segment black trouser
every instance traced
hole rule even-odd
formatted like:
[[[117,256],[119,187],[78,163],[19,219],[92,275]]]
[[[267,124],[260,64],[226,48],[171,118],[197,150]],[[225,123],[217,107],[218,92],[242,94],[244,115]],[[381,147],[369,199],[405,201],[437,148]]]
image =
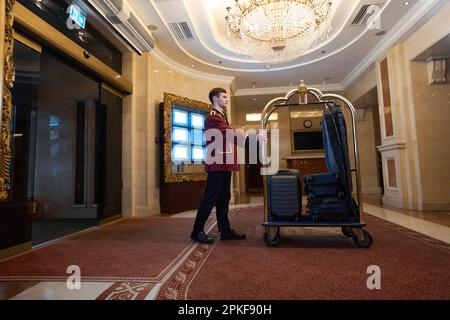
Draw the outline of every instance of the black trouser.
[[[220,171],[218,172],[208,172],[208,175],[203,197],[197,212],[193,230],[194,234],[204,230],[205,224],[215,204],[216,207],[216,213],[219,232],[231,232],[230,223],[228,217],[228,208],[231,195],[230,189],[231,183],[231,171]]]

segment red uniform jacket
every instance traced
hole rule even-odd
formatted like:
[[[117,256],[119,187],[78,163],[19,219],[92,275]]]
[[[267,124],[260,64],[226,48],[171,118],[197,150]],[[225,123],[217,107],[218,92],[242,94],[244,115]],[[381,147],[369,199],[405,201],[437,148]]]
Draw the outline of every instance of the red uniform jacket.
[[[208,146],[216,140],[212,139],[212,141],[206,141],[207,150],[208,150],[206,158],[205,171],[209,172],[224,171],[238,171],[239,169],[237,158],[237,138],[232,141],[226,141],[226,135],[227,129],[235,131],[229,124],[225,115],[220,111],[214,108],[207,116],[205,122],[205,132],[209,129],[215,129],[219,130],[222,134],[223,139],[223,143],[221,148],[208,149]],[[223,153],[222,159],[222,163],[216,163],[216,161],[208,161],[208,158],[211,159],[216,156],[217,153]],[[232,146],[228,143],[232,142]],[[232,155],[229,154],[232,152]]]

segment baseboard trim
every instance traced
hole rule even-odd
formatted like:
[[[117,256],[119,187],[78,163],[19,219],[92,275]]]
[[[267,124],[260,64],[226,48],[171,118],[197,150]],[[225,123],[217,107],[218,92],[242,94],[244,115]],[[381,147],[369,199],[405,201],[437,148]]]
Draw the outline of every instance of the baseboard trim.
[[[15,255],[22,253],[26,251],[30,251],[32,248],[32,243],[31,241],[29,242],[23,243],[12,247],[0,250],[0,260],[2,260]]]
[[[383,204],[391,206],[397,208],[401,209],[405,209],[407,207],[405,207],[402,199],[390,197],[386,195],[382,197]]]
[[[427,203],[425,202],[423,203],[422,204],[422,210],[425,211],[450,211],[450,203],[448,202],[431,203]]]
[[[97,226],[100,226],[108,223],[122,218],[122,215],[120,214],[118,214],[104,219],[102,219],[97,222]]]

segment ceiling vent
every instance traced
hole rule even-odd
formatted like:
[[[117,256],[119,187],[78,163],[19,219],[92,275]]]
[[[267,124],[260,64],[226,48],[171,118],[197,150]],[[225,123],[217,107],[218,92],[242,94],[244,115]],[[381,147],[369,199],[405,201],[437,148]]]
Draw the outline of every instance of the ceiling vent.
[[[178,40],[193,40],[194,38],[187,22],[177,22],[175,23],[170,23],[170,26],[172,30],[175,34]]]
[[[359,26],[367,25],[371,24],[373,19],[377,17],[383,8],[385,3],[384,1],[380,1],[382,2],[371,3],[365,4],[362,6],[352,22],[352,25]]]

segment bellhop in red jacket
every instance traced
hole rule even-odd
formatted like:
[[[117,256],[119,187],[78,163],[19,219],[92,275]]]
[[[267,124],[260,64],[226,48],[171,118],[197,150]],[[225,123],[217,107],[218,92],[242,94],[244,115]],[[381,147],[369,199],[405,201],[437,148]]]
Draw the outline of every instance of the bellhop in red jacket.
[[[199,206],[191,235],[192,240],[202,243],[211,243],[215,241],[204,232],[205,224],[214,206],[216,207],[217,224],[221,240],[245,240],[245,234],[240,234],[231,228],[230,222],[228,216],[231,193],[231,181],[232,171],[238,171],[237,154],[237,143],[241,144],[245,139],[244,131],[241,129],[234,129],[230,126],[225,113],[226,108],[229,101],[224,88],[213,88],[209,94],[209,99],[213,105],[213,109],[207,116],[205,122],[205,138],[207,145],[207,152],[205,162],[205,168],[208,173],[208,175],[202,199]]]
[[[207,151],[205,169],[206,172],[229,171],[238,171],[239,169],[237,158],[237,145],[243,143],[245,138],[243,130],[232,129],[224,112],[215,107],[211,111],[207,116],[205,122],[205,132]],[[208,134],[208,130],[210,130],[210,134]],[[216,139],[220,139],[220,141],[216,141]]]

